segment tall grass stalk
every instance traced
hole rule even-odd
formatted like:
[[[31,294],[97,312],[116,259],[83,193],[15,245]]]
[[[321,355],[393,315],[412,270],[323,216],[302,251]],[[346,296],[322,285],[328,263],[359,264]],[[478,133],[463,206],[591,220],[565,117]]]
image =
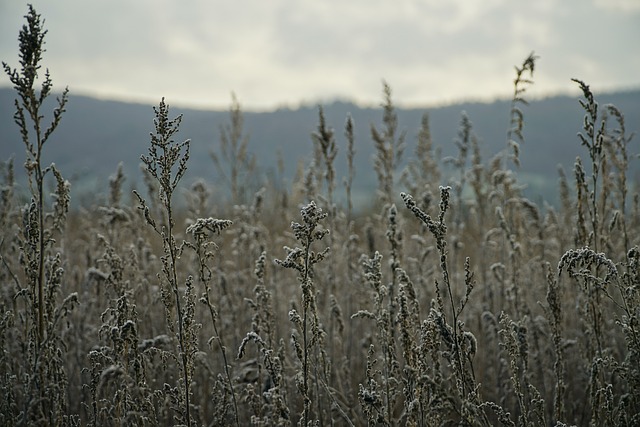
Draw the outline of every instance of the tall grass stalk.
[[[200,300],[206,307],[210,316],[214,334],[208,341],[210,346],[214,340],[217,344],[223,359],[223,369],[226,377],[229,395],[230,394],[233,407],[235,424],[239,427],[238,405],[231,372],[231,367],[228,359],[226,347],[218,327],[218,313],[211,299],[210,295],[211,289],[210,285],[213,275],[210,264],[213,258],[217,245],[209,239],[212,234],[219,234],[223,230],[231,226],[233,221],[210,218],[199,218],[187,228],[186,232],[192,234],[196,243],[188,245],[195,251],[199,266],[198,271],[198,277],[199,281],[203,287],[203,291]]]
[[[302,247],[290,248],[286,246],[287,256],[284,260],[276,259],[276,263],[285,268],[296,270],[302,293],[302,316],[293,308],[289,313],[290,319],[302,334],[302,342],[294,333],[292,337],[296,354],[302,365],[301,378],[297,379],[298,387],[303,399],[303,410],[301,416],[301,425],[307,426],[311,419],[311,358],[314,350],[321,339],[323,332],[320,328],[313,281],[313,269],[315,265],[323,260],[328,253],[329,247],[318,253],[312,250],[312,244],[323,239],[330,231],[321,227],[319,222],[328,216],[312,201],[300,209],[302,223],[292,222],[291,227],[296,239]],[[315,382],[319,381],[316,373]]]
[[[151,215],[145,199],[137,192],[135,193],[140,203],[140,208],[148,224],[162,240],[164,254],[161,258],[163,279],[158,275],[159,280],[163,281],[163,299],[167,312],[167,322],[171,331],[175,331],[171,313],[175,310],[176,315],[178,347],[181,366],[181,380],[182,392],[179,397],[180,407],[176,408],[183,423],[190,427],[192,418],[190,401],[194,354],[197,348],[193,335],[193,320],[189,314],[193,309],[189,296],[192,286],[192,276],[188,277],[185,282],[186,291],[184,305],[181,298],[177,264],[185,244],[178,244],[175,232],[176,220],[173,205],[173,197],[179,182],[186,172],[190,143],[189,139],[177,144],[173,139],[179,128],[183,116],[178,116],[173,119],[169,119],[169,107],[163,98],[158,107],[154,107],[155,116],[154,121],[155,132],[151,134],[151,138],[148,155],[140,157],[147,171],[158,183],[160,200],[163,207],[163,214],[160,225]],[[173,304],[170,303],[169,295],[165,294],[165,285],[173,296]]]
[[[595,251],[597,252],[601,246],[600,226],[601,218],[604,212],[600,213],[598,206],[598,191],[600,186],[599,177],[605,155],[604,146],[606,121],[598,116],[598,105],[588,85],[582,81],[577,79],[571,79],[579,85],[585,100],[579,100],[580,104],[585,111],[583,126],[584,134],[579,132],[578,136],[583,146],[587,149],[591,163],[591,188],[588,190],[589,198],[588,210],[591,228],[588,241],[592,244]]]
[[[37,218],[37,227],[30,233],[37,233],[37,242],[34,250],[36,258],[37,272],[33,277],[37,296],[35,307],[37,308],[37,337],[39,346],[46,337],[45,324],[45,261],[47,248],[51,242],[51,237],[45,225],[45,197],[44,190],[46,175],[50,172],[56,174],[56,179],[62,180],[54,164],[44,167],[43,150],[44,146],[61,121],[68,99],[68,88],[64,89],[61,96],[57,99],[57,106],[54,110],[52,119],[48,125],[44,122],[43,104],[52,91],[53,85],[50,74],[47,68],[39,91],[35,86],[38,74],[42,67],[41,62],[44,49],[44,39],[47,32],[43,27],[44,21],[30,4],[26,17],[27,24],[23,26],[19,34],[20,70],[11,68],[6,62],[2,62],[3,67],[19,97],[14,103],[16,109],[14,120],[19,127],[21,136],[26,148],[27,156],[25,163],[31,193]],[[60,205],[65,213],[68,206],[67,196],[61,194]]]
[[[383,84],[383,90],[384,100],[382,105],[383,111],[383,128],[379,131],[372,123],[371,128],[371,134],[376,152],[374,159],[374,168],[377,174],[378,180],[378,194],[383,207],[386,210],[389,204],[393,203],[395,195],[395,173],[399,168],[403,153],[406,146],[405,142],[406,132],[398,130],[398,117],[395,105],[393,103],[391,86],[385,81]]]
[[[18,95],[14,102],[15,110],[13,118],[19,129],[26,151],[25,166],[31,200],[23,209],[22,238],[20,243],[21,261],[27,286],[23,287],[15,274],[11,273],[18,288],[14,298],[23,298],[29,311],[27,319],[23,318],[27,343],[23,343],[31,372],[27,374],[26,395],[19,422],[24,424],[45,422],[51,424],[61,423],[67,415],[67,378],[65,370],[61,363],[62,353],[59,346],[64,346],[59,328],[61,322],[78,301],[77,293],[70,293],[59,306],[57,299],[60,293],[65,269],[64,262],[63,239],[70,201],[70,185],[53,163],[45,167],[44,146],[60,124],[68,99],[68,88],[64,89],[56,101],[56,105],[49,120],[45,120],[44,104],[52,92],[53,85],[49,70],[45,70],[43,79],[39,89],[35,86],[42,68],[41,62],[44,51],[45,37],[44,20],[29,4],[26,21],[19,33],[19,70],[2,61],[3,68]],[[50,208],[46,203],[45,187],[51,174],[56,183]]]

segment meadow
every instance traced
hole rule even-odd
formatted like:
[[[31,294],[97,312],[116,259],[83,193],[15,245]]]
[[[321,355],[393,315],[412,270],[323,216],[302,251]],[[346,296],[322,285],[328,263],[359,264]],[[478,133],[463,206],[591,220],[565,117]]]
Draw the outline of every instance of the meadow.
[[[189,165],[190,140],[180,134],[181,116],[173,116],[164,98],[150,113],[148,151],[140,153],[145,178],[143,188],[129,192],[125,175],[116,164],[105,195],[89,206],[74,206],[73,191],[63,171],[47,161],[47,142],[63,119],[69,91],[59,92],[53,111],[44,111],[45,100],[54,95],[52,79],[42,66],[46,30],[38,13],[30,6],[19,38],[20,66],[2,65],[16,92],[15,121],[25,145],[25,159],[6,160],[0,170],[0,424],[6,426],[167,426],[171,425],[434,426],[563,426],[567,425],[640,426],[640,194],[626,171],[637,158],[623,113],[612,105],[600,105],[585,81],[574,80],[582,95],[575,105],[584,111],[584,122],[565,124],[577,130],[575,169],[558,173],[559,206],[525,199],[519,176],[519,147],[526,143],[526,94],[533,81],[537,57],[531,53],[515,70],[511,110],[505,112],[505,149],[483,160],[471,117],[462,113],[456,140],[457,155],[441,159],[436,154],[425,113],[417,140],[410,140],[398,124],[390,85],[383,84],[380,122],[371,125],[371,137],[355,137],[350,116],[340,131],[333,130],[319,106],[317,129],[310,129],[310,160],[290,187],[255,175],[255,159],[248,150],[241,106],[235,99],[213,149],[212,167],[222,178],[215,182],[198,181],[188,187],[181,181]],[[354,209],[351,193],[359,144],[374,144],[377,190],[366,209]],[[28,195],[17,193],[14,170],[19,162],[26,170]],[[347,161],[349,174],[337,177],[334,165],[339,155]]]

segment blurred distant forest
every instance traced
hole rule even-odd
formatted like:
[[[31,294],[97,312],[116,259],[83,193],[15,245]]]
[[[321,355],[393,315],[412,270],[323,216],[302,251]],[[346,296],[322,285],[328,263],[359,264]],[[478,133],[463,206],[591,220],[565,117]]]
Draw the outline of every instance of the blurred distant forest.
[[[71,182],[77,203],[90,203],[103,196],[107,188],[107,180],[121,162],[130,187],[139,186],[141,176],[139,157],[145,152],[152,127],[150,105],[106,101],[71,94],[63,121],[47,147],[47,157],[64,171]],[[583,113],[577,104],[577,97],[557,96],[531,102],[526,108],[525,143],[520,147],[522,164],[517,172],[521,181],[528,186],[524,193],[534,200],[554,203],[557,199],[557,181],[559,164],[570,176],[576,156],[580,151],[577,133],[582,127]],[[308,164],[312,155],[311,134],[317,126],[318,105],[307,105],[295,109],[283,108],[270,112],[244,112],[244,135],[249,138],[248,150],[255,156],[257,167],[255,187],[259,188],[267,180],[287,186],[295,179],[296,172]],[[501,100],[490,103],[464,103],[434,108],[397,109],[399,130],[406,132],[406,161],[412,157],[423,114],[428,113],[434,146],[443,158],[456,152],[454,141],[464,111],[473,124],[472,131],[480,142],[483,158],[488,160],[504,148],[505,134],[509,124],[509,100]],[[346,102],[336,102],[323,106],[328,125],[336,131],[339,155],[336,161],[336,172],[339,179],[346,175],[346,142],[343,133],[346,118],[349,113],[354,119],[356,142],[354,197],[356,204],[367,204],[375,193],[376,179],[371,160],[375,151],[370,134],[370,125],[380,123],[382,116],[381,108],[365,108]],[[214,183],[218,179],[210,154],[219,147],[221,126],[226,126],[230,119],[229,111],[191,110],[172,105],[172,112],[184,114],[180,138],[192,140],[190,165],[185,180],[186,184],[201,178]],[[1,88],[0,93],[0,160],[6,160],[13,155],[18,165],[24,157],[24,147],[17,128],[12,121],[15,94],[11,88]],[[630,125],[640,123],[640,90],[599,94],[600,104],[612,103],[625,113],[626,120]],[[629,175],[633,184],[640,180],[638,162],[631,162]],[[17,174],[23,173],[22,168],[16,167]],[[278,171],[278,158],[282,167]]]

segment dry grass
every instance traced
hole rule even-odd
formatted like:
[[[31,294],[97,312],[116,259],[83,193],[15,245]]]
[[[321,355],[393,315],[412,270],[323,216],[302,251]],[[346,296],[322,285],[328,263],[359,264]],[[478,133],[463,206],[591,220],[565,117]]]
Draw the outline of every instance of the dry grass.
[[[156,109],[149,151],[143,158],[147,193],[125,198],[121,167],[112,177],[105,202],[69,212],[71,191],[60,170],[46,164],[45,142],[64,115],[65,90],[50,123],[43,123],[41,106],[53,87],[47,74],[40,89],[35,88],[45,34],[38,14],[31,8],[20,36],[21,69],[3,66],[18,94],[15,117],[25,144],[30,200],[21,204],[14,193],[13,160],[3,165],[0,210],[0,344],[0,425],[416,425],[602,425],[631,426],[640,424],[640,217],[637,189],[628,182],[627,169],[632,159],[623,113],[611,105],[601,110],[587,84],[578,80],[586,115],[579,141],[585,149],[585,162],[577,158],[573,183],[561,173],[559,208],[527,201],[508,159],[517,166],[526,123],[524,89],[532,83],[535,56],[531,55],[518,67],[505,149],[487,162],[481,158],[471,118],[462,115],[455,158],[440,160],[430,135],[427,114],[406,167],[399,163],[411,138],[398,128],[390,86],[384,84],[382,127],[371,126],[379,188],[369,211],[355,214],[350,195],[358,144],[349,117],[344,132],[344,154],[349,167],[343,204],[334,165],[343,148],[321,111],[310,149],[313,160],[290,190],[270,181],[250,198],[248,177],[254,177],[251,154],[247,152],[239,103],[234,98],[229,125],[222,128],[220,147],[214,158],[235,205],[218,204],[211,198],[210,183],[198,182],[187,192],[187,209],[175,209],[182,175],[188,166],[188,141],[176,142],[181,118],[172,119],[164,99]]]

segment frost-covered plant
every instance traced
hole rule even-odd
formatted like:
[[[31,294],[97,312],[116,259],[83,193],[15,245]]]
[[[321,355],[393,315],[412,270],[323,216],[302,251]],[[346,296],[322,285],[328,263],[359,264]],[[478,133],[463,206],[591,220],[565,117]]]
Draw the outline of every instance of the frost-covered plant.
[[[604,149],[605,134],[606,130],[605,126],[606,122],[598,113],[598,105],[589,86],[581,80],[571,79],[579,85],[585,100],[579,100],[580,104],[585,111],[583,126],[584,133],[579,133],[578,135],[583,146],[587,148],[591,165],[591,175],[590,186],[585,178],[585,172],[578,158],[576,165],[576,169],[578,192],[582,191],[584,195],[589,197],[586,206],[590,227],[589,234],[585,236],[587,240],[581,243],[585,245],[593,245],[594,250],[598,251],[602,244],[601,227],[604,213],[602,208],[598,206],[598,198],[601,185],[599,179],[606,153]]]
[[[69,183],[64,180],[54,164],[45,167],[43,155],[43,147],[60,123],[68,98],[68,89],[64,90],[61,97],[57,98],[57,106],[53,112],[53,117],[48,125],[44,120],[43,104],[52,91],[53,84],[47,68],[40,90],[35,87],[44,51],[44,39],[47,32],[43,27],[44,22],[31,5],[26,16],[27,24],[23,26],[19,34],[20,70],[11,68],[7,63],[3,62],[3,67],[19,97],[14,102],[16,110],[14,120],[19,127],[21,136],[26,148],[27,157],[25,164],[32,199],[29,207],[25,209],[25,214],[29,219],[28,240],[30,241],[28,254],[36,270],[30,274],[36,302],[34,306],[37,312],[37,337],[39,345],[45,339],[46,279],[45,275],[47,251],[52,243],[52,231],[45,222],[49,217],[46,211],[45,192],[46,176],[50,173],[55,176],[59,190],[55,193],[54,212],[53,219],[55,228],[59,229],[63,226],[69,203]]]
[[[288,256],[283,260],[276,259],[276,263],[281,266],[296,271],[302,292],[301,309],[301,314],[295,309],[290,310],[289,317],[295,327],[296,333],[292,334],[292,338],[296,356],[301,364],[301,370],[296,378],[296,384],[303,400],[303,410],[301,416],[301,425],[306,426],[311,419],[312,391],[312,380],[317,384],[321,382],[320,373],[324,366],[318,366],[319,360],[318,353],[322,353],[321,347],[324,332],[321,328],[316,300],[316,293],[313,280],[314,272],[314,266],[323,260],[327,255],[329,248],[317,252],[312,249],[313,243],[321,240],[330,232],[319,224],[328,215],[317,206],[315,202],[311,202],[300,209],[302,223],[292,222],[291,225],[295,238],[302,247],[285,247]],[[310,372],[313,366],[314,375]]]
[[[167,324],[170,332],[174,333],[177,339],[177,361],[180,366],[180,375],[177,388],[165,387],[166,391],[179,420],[190,427],[192,420],[191,398],[194,367],[194,357],[198,349],[197,331],[201,326],[194,321],[196,295],[192,275],[187,275],[182,286],[178,271],[178,261],[184,251],[184,243],[178,243],[176,236],[176,220],[173,203],[173,197],[179,182],[186,172],[190,143],[189,139],[177,144],[173,139],[179,128],[182,116],[169,119],[169,107],[163,98],[158,107],[154,107],[155,117],[154,122],[155,132],[151,134],[151,139],[148,154],[141,157],[146,170],[159,184],[159,196],[162,207],[162,216],[159,223],[152,216],[145,200],[137,191],[135,193],[140,203],[139,208],[142,212],[147,223],[161,239],[163,248],[162,263],[162,272],[157,274],[161,285],[161,294],[164,305]]]
[[[227,389],[225,395],[229,395],[233,406],[233,413],[235,424],[239,426],[238,411],[238,406],[226,347],[223,342],[218,326],[219,315],[210,296],[213,273],[211,263],[214,257],[217,246],[214,242],[210,240],[211,235],[219,233],[232,225],[232,221],[209,218],[199,218],[187,228],[186,232],[192,235],[195,241],[194,243],[186,243],[195,251],[198,264],[198,280],[204,289],[200,298],[200,302],[205,305],[209,314],[214,334],[208,341],[209,345],[212,347],[215,341],[222,356],[223,364]],[[220,406],[221,402],[215,402]]]
[[[58,98],[50,120],[45,120],[44,103],[51,94],[53,86],[49,71],[45,71],[39,90],[36,86],[42,66],[46,31],[43,27],[44,21],[30,4],[25,20],[28,21],[19,32],[19,58],[20,68],[16,69],[3,62],[3,68],[18,95],[14,103],[15,109],[14,120],[18,127],[26,150],[25,166],[31,200],[22,209],[21,233],[18,239],[20,250],[20,262],[25,274],[20,278],[12,271],[16,287],[13,298],[23,301],[25,312],[18,316],[20,325],[24,328],[22,336],[23,360],[26,365],[13,374],[21,378],[24,407],[14,414],[23,424],[42,423],[52,425],[71,420],[67,413],[67,375],[62,362],[64,345],[61,330],[61,322],[78,302],[77,294],[72,293],[59,302],[65,271],[65,254],[60,240],[65,228],[70,199],[70,185],[53,163],[46,167],[43,149],[60,123],[68,98],[68,88]],[[48,203],[45,188],[51,175],[55,181],[55,189]],[[6,198],[11,194],[4,192]]]

